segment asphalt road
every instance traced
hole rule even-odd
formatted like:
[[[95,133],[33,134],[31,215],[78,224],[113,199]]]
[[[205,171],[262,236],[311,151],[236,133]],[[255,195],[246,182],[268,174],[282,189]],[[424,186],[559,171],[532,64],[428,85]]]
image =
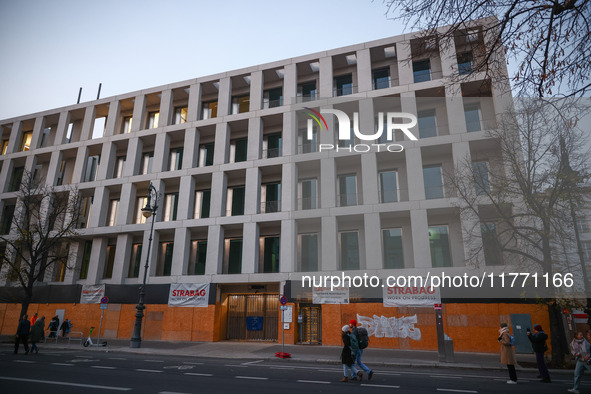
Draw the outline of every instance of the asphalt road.
[[[342,376],[342,366],[296,362],[292,360],[243,360],[137,354],[109,352],[97,349],[74,351],[65,350],[41,352],[37,355],[14,355],[9,347],[2,347],[0,351],[0,393],[45,393],[97,393],[120,392],[153,393],[352,393],[364,392],[380,394],[387,393],[563,393],[573,385],[571,375],[559,375],[554,377],[552,385],[539,382],[534,373],[518,373],[518,385],[508,385],[505,371],[469,370],[434,368],[375,368],[373,379],[368,381],[344,383],[339,382]],[[591,376],[584,378],[581,392],[591,392]]]

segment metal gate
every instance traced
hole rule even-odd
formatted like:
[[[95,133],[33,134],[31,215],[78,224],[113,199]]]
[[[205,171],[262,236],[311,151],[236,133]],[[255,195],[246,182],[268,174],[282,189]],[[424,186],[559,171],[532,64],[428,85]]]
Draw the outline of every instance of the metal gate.
[[[302,306],[300,307],[302,319],[300,326],[300,342],[310,344],[321,344],[322,333],[321,332],[321,306]]]
[[[277,340],[278,336],[279,298],[277,294],[240,294],[240,295],[228,295],[227,334],[227,339],[232,340],[243,340],[264,341]]]
[[[515,353],[525,354],[533,352],[530,342],[527,337],[527,331],[528,327],[533,333],[533,328],[531,322],[531,318],[530,314],[510,314],[511,323],[513,330],[513,335],[515,339]]]

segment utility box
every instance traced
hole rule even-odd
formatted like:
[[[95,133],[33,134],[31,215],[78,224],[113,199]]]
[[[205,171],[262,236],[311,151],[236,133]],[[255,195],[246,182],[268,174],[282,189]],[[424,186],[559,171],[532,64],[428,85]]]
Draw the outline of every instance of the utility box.
[[[445,334],[444,339],[445,358],[445,362],[448,363],[454,363],[455,361],[453,345],[453,340]]]

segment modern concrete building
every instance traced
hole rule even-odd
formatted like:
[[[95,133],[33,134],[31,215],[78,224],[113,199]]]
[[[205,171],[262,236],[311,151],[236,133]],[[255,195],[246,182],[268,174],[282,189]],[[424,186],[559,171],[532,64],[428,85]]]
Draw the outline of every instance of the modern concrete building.
[[[310,294],[298,288],[303,275],[376,275],[382,277],[434,272],[461,273],[503,263],[493,251],[484,250],[479,261],[466,261],[471,250],[478,249],[463,231],[454,190],[446,184],[444,175],[467,157],[479,171],[503,170],[499,152],[492,150],[485,131],[496,126],[496,115],[512,103],[508,85],[491,82],[482,74],[472,72],[472,65],[482,57],[486,43],[483,20],[447,42],[438,42],[420,33],[398,36],[179,82],[1,121],[0,202],[2,229],[7,234],[17,204],[15,191],[25,169],[59,190],[73,184],[84,198],[78,241],[69,245],[69,264],[76,269],[57,268],[45,275],[29,311],[52,316],[60,309],[83,331],[98,323],[99,306],[79,303],[82,285],[105,284],[110,303],[102,337],[130,338],[151,226],[141,214],[151,182],[160,194],[150,257],[144,338],[174,340],[276,340],[281,336],[278,295],[286,294],[294,316],[286,331],[286,343],[339,344],[341,324],[359,316],[391,326],[372,336],[373,347],[437,348],[434,308],[390,308],[383,305],[381,288],[357,293],[351,288],[349,304],[314,304]],[[499,321],[511,321],[511,314],[526,314],[547,327],[547,313],[541,305],[512,305],[491,301],[444,299],[444,328],[460,351],[498,351],[495,338]],[[359,140],[337,140],[337,117],[325,115],[326,128],[314,123],[309,137],[307,109],[339,109],[351,117],[358,112],[362,130],[374,130],[382,120],[378,112],[402,112],[416,115],[418,124],[410,130],[419,138],[415,142],[397,130],[389,142],[385,133],[376,143],[399,143],[405,150],[395,153]],[[168,307],[170,283],[208,284],[208,306],[204,308]],[[20,308],[9,298],[16,290],[2,277],[1,333],[12,333]],[[261,327],[251,327],[248,317],[263,317]],[[402,334],[403,326],[414,334]],[[474,339],[473,327],[481,329]]]

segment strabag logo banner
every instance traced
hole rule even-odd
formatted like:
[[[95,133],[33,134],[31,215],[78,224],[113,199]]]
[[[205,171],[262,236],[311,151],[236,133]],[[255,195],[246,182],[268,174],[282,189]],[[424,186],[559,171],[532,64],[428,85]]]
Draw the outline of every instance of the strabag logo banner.
[[[171,284],[168,303],[169,306],[184,307],[208,307],[209,288],[209,284],[197,284],[179,283],[177,284]]]

